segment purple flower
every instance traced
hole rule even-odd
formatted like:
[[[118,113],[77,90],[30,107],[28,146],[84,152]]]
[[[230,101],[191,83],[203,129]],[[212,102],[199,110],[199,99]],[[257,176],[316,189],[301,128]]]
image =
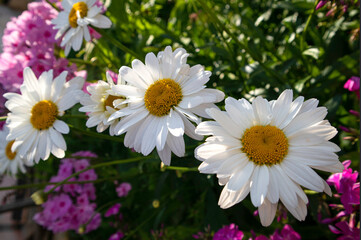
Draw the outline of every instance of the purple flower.
[[[228,226],[225,226],[216,232],[213,238],[213,240],[240,240],[242,239],[244,235],[242,231],[238,230],[238,226],[232,223]]]
[[[80,205],[87,205],[89,204],[89,200],[87,194],[84,193],[82,194],[81,195],[77,197],[77,204]]]
[[[129,192],[131,189],[131,184],[126,182],[124,182],[120,184],[116,189],[116,191],[119,197],[123,197],[127,196]]]
[[[301,238],[301,236],[296,232],[293,229],[290,225],[286,224],[281,231],[281,233],[279,233],[278,229],[276,230],[274,234],[270,236],[270,240],[300,240]]]
[[[119,210],[121,206],[121,204],[119,203],[117,203],[115,204],[108,209],[107,212],[103,215],[106,217],[107,217],[118,214]]]
[[[336,227],[329,225],[330,230],[334,233],[337,234],[342,234],[342,236],[338,237],[338,240],[355,240],[360,239],[360,229],[355,226],[353,226],[345,221],[343,221],[335,224]]]
[[[269,238],[267,238],[267,237],[263,235],[260,235],[256,237],[255,240],[269,240]]]

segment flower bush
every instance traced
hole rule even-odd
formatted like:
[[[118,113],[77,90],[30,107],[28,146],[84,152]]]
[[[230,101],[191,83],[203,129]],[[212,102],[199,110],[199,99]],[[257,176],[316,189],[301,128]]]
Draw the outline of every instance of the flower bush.
[[[38,212],[32,217],[38,225],[54,234],[65,233],[71,239],[274,239],[357,239],[360,233],[359,210],[360,201],[359,168],[359,16],[358,1],[207,1],[153,1],[43,0],[28,4],[28,9],[7,24],[2,41],[3,49],[0,55],[0,173],[34,181],[20,187],[36,187],[33,197]],[[9,186],[0,189],[18,188]]]

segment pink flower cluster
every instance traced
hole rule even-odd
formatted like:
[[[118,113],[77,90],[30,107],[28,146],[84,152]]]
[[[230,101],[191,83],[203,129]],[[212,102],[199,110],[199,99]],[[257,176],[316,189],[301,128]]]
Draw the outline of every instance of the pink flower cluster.
[[[266,236],[262,235],[260,235],[256,237],[254,237],[254,240],[300,240],[301,238],[301,237],[290,225],[286,224],[280,232],[279,229],[275,229],[277,230],[268,238]]]
[[[252,235],[252,237],[248,239],[251,240],[299,240],[302,238],[301,237],[290,225],[286,224],[280,232],[277,228],[276,230],[269,238],[263,235],[256,236],[252,230],[251,229]],[[243,231],[239,230],[237,225],[233,223],[231,225],[225,226],[217,231],[213,236],[213,240],[242,240],[244,236]],[[194,235],[193,236],[194,239],[209,239],[208,234],[207,234],[200,232],[198,234]],[[207,232],[211,232],[210,231],[209,227]]]
[[[19,92],[19,87],[23,81],[23,69],[26,67],[31,67],[37,77],[43,72],[54,68],[54,76],[58,75],[65,70],[69,71],[68,78],[72,78],[76,69],[76,64],[69,66],[68,60],[64,58],[56,58],[54,55],[55,47],[58,43],[55,39],[56,30],[54,30],[50,21],[57,15],[57,11],[52,8],[49,4],[44,1],[42,2],[36,2],[28,4],[28,10],[24,12],[19,16],[7,23],[2,40],[3,46],[3,51],[0,56],[0,83],[6,92]]]
[[[71,230],[79,231],[80,227],[85,227],[85,233],[89,232],[98,228],[101,222],[101,215],[95,211],[96,204],[92,202],[96,199],[95,186],[91,183],[80,184],[75,183],[73,184],[67,184],[57,187],[49,196],[46,202],[42,205],[43,210],[34,216],[34,220],[39,224],[56,233]],[[82,151],[74,154],[71,156],[85,157],[80,159],[70,158],[61,160],[61,164],[58,171],[57,175],[51,178],[50,182],[60,182],[74,173],[83,170],[89,166],[89,157],[96,157],[96,155],[88,151]],[[68,180],[72,182],[97,180],[97,175],[93,169],[80,173],[79,175]],[[44,191],[47,192],[54,186],[51,185],[46,187]]]
[[[342,240],[345,239],[359,239],[360,232],[360,228],[356,225],[356,213],[359,212],[360,202],[360,183],[358,180],[358,172],[356,171],[353,172],[350,166],[351,162],[352,161],[348,160],[343,162],[345,168],[342,173],[337,173],[330,176],[327,181],[329,185],[334,186],[337,192],[334,196],[339,197],[342,205],[334,204],[330,204],[330,207],[336,209],[340,211],[335,217],[322,220],[322,223],[330,224],[338,221],[340,222],[335,223],[335,226],[329,225],[331,231],[336,234],[342,234],[338,239]]]
[[[242,231],[238,230],[238,226],[233,223],[228,226],[225,226],[219,230],[214,234],[213,240],[223,240],[225,239],[230,240],[240,240],[242,239],[244,235]]]

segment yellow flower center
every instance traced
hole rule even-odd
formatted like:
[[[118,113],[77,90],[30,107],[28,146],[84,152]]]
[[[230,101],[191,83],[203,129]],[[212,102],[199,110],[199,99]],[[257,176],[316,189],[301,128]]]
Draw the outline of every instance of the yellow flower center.
[[[55,121],[58,114],[58,108],[56,104],[55,104],[51,101],[45,100],[43,100],[34,105],[31,111],[31,116],[30,121],[34,128],[39,130],[43,130],[47,129],[52,126]]]
[[[285,135],[283,131],[274,126],[266,125],[268,126],[254,126],[250,128],[246,129],[241,139],[242,145],[243,145],[242,150],[248,157],[252,161],[257,165],[272,165],[281,163],[284,158],[287,154],[288,150],[288,140]]]
[[[88,11],[88,7],[86,3],[84,2],[78,2],[74,4],[73,4],[72,8],[69,14],[69,23],[72,28],[76,28],[78,26],[77,21],[77,11],[79,11],[81,18],[84,18],[86,16],[87,16]]]
[[[114,100],[121,99],[125,99],[125,97],[120,96],[108,95],[108,97],[104,99],[104,110],[106,110],[106,106],[108,106],[112,108],[114,108],[114,105],[113,104]]]
[[[11,149],[12,146],[15,141],[16,140],[13,140],[9,142],[8,143],[5,149],[5,153],[6,155],[9,160],[13,160],[15,158],[16,154],[16,152],[12,152]]]
[[[146,91],[144,98],[145,106],[151,114],[160,117],[169,114],[170,110],[173,106],[177,106],[182,99],[183,95],[182,94],[182,90],[179,84],[174,81],[175,80],[169,79],[163,79],[157,81],[151,85],[149,87]]]

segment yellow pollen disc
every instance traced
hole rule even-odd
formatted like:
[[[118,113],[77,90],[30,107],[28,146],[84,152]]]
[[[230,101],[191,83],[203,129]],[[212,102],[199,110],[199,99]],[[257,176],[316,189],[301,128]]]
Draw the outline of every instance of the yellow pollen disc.
[[[71,10],[69,14],[69,23],[72,28],[76,28],[78,26],[77,22],[77,18],[78,18],[76,13],[77,13],[78,10],[82,19],[83,18],[86,16],[87,16],[88,11],[88,7],[86,3],[84,2],[78,2],[73,5]]]
[[[283,131],[274,126],[266,125],[268,126],[254,126],[250,128],[246,129],[241,139],[242,145],[243,145],[242,150],[248,157],[250,161],[253,161],[257,165],[268,165],[268,166],[281,163],[284,158],[287,154],[288,150],[288,140],[285,135]]]
[[[175,80],[169,79],[163,79],[157,81],[151,85],[149,87],[146,91],[144,98],[145,106],[149,112],[153,115],[160,117],[169,114],[170,110],[173,106],[177,106],[182,99],[183,95],[182,94],[182,90],[179,84],[174,81]]]
[[[16,154],[16,152],[12,152],[11,149],[12,146],[15,141],[16,140],[13,140],[9,142],[8,143],[5,149],[5,153],[6,155],[9,160],[13,160],[15,158]]]
[[[47,129],[52,126],[55,121],[58,114],[59,114],[57,105],[55,104],[51,101],[45,100],[43,100],[34,105],[31,111],[31,116],[30,121],[34,128],[39,130],[43,130]]]
[[[121,99],[125,99],[125,97],[119,96],[110,95],[105,99],[104,100],[104,110],[106,110],[106,106],[108,106],[114,108],[113,102],[115,101],[113,100]]]

